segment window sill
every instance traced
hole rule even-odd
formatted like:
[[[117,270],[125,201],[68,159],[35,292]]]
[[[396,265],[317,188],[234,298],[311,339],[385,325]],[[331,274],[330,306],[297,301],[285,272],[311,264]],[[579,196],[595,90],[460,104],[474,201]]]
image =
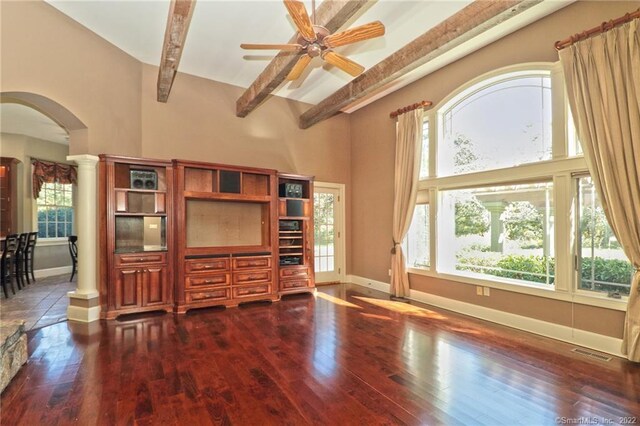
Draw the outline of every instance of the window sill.
[[[41,238],[43,239],[38,239],[36,243],[36,247],[37,247],[60,246],[69,244],[67,238],[46,238],[48,239]]]
[[[584,292],[571,293],[556,291],[554,287],[543,287],[533,284],[510,283],[506,282],[454,274],[440,273],[433,271],[423,269],[411,268],[407,268],[407,272],[411,274],[424,276],[458,282],[464,284],[488,287],[511,292],[525,294],[557,300],[604,308],[621,311],[626,311],[627,305],[626,298],[620,299],[613,299],[597,294],[584,294]]]

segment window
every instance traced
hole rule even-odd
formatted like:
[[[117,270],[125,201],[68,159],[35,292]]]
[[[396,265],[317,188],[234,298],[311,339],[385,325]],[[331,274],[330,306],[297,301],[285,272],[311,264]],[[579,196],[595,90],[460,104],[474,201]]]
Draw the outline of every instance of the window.
[[[409,268],[430,268],[430,256],[429,249],[430,245],[429,220],[429,204],[418,204],[415,208],[411,224],[407,234],[403,243],[403,250],[405,254],[406,264]]]
[[[570,110],[571,109],[567,109],[568,118],[567,119],[567,134],[569,154],[571,156],[578,156],[583,154],[582,146],[578,138],[577,134],[577,130],[574,123],[572,114]]]
[[[38,238],[65,238],[72,234],[73,224],[72,184],[48,183],[44,183],[39,196],[36,201],[37,207],[37,212]]]
[[[423,179],[429,177],[429,123],[426,119],[423,124],[423,128],[422,149],[421,161],[420,166],[419,179]]]
[[[554,279],[552,183],[543,182],[532,184],[485,187],[470,189],[443,191],[439,229],[440,236],[439,267],[442,271],[490,279],[499,277],[531,284],[553,285]]]
[[[612,231],[605,216],[604,211],[595,191],[595,187],[590,177],[577,178],[578,190],[577,204],[578,218],[577,222],[578,268],[579,274],[578,289],[606,293],[612,297],[627,296],[630,290],[633,271],[633,267],[626,257]]]
[[[453,94],[434,109],[426,111],[418,201],[407,236],[403,243],[408,267],[415,273],[546,297],[618,309],[623,309],[624,304],[614,300],[603,301],[602,293],[616,299],[629,294],[633,268],[611,232],[588,175],[588,169],[566,101],[561,67],[557,64],[518,65],[479,78]]]
[[[439,111],[441,139],[438,146],[438,176],[445,176],[510,167],[522,164],[552,159],[552,139],[551,80],[550,73],[545,71],[537,71],[527,73],[507,74],[493,80],[485,81],[466,90],[443,106]]]

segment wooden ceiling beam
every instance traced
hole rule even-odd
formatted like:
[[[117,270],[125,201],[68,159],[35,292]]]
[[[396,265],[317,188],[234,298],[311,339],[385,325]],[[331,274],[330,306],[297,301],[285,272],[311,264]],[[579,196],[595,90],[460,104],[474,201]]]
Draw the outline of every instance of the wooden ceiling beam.
[[[236,102],[236,116],[245,117],[250,113],[283,82],[297,61],[299,55],[291,52],[280,52],[267,66],[251,85]],[[317,24],[326,28],[332,33],[338,30],[351,18],[364,8],[374,2],[370,0],[351,0],[347,1],[331,0],[325,0],[317,7],[316,20]],[[297,34],[290,39],[289,43],[297,43]]]
[[[165,103],[167,102],[178,67],[184,47],[186,38],[196,1],[197,0],[172,0],[170,6],[166,29],[164,39],[162,54],[159,70],[157,86],[157,101]]]
[[[376,92],[400,77],[493,27],[519,14],[537,4],[543,0],[476,0],[383,60],[301,115],[298,126],[304,130],[336,114],[349,105]]]

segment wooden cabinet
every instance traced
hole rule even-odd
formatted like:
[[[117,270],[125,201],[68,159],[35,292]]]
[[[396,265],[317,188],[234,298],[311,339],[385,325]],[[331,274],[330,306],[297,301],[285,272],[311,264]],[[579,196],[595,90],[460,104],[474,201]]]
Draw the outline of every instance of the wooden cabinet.
[[[277,287],[277,223],[278,215],[277,176],[275,170],[248,168],[175,160],[174,203],[176,214],[175,230],[176,266],[175,280],[176,286],[176,311],[180,313],[194,308],[218,305],[234,306],[240,303],[259,300],[275,300],[279,298]]]
[[[101,314],[103,318],[111,319],[123,314],[155,310],[171,311],[173,307],[172,228],[173,218],[172,200],[173,168],[170,162],[102,155],[100,163],[100,187],[99,198],[101,225],[101,253],[100,276]]]
[[[313,219],[313,177],[287,174],[279,174],[279,222],[278,227],[279,291],[281,295],[292,293],[306,292],[315,290],[314,268]]]
[[[183,313],[190,309],[218,305],[235,306],[241,303],[264,300],[275,301],[283,294],[314,291],[313,238],[313,181],[311,177],[278,173],[274,170],[240,167],[178,160],[164,161],[102,155],[99,168],[100,178],[99,206],[100,210],[100,298],[103,318],[111,319],[123,314],[159,310]]]

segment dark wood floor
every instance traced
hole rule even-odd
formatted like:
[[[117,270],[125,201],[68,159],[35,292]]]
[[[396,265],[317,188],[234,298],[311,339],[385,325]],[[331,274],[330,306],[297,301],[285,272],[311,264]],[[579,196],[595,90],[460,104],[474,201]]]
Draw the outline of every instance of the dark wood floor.
[[[624,424],[626,416],[640,416],[640,367],[617,358],[607,363],[573,354],[569,345],[439,310],[431,310],[382,299],[385,295],[356,286],[340,285],[321,288],[316,296],[295,296],[273,304],[258,304],[224,310],[200,310],[183,316],[161,315],[98,323],[94,328],[72,328],[66,323],[52,325],[30,333],[30,360],[2,395],[2,425],[109,424],[233,424],[252,425],[275,424],[463,424],[514,425],[561,424],[564,420],[598,418],[600,424]]]

